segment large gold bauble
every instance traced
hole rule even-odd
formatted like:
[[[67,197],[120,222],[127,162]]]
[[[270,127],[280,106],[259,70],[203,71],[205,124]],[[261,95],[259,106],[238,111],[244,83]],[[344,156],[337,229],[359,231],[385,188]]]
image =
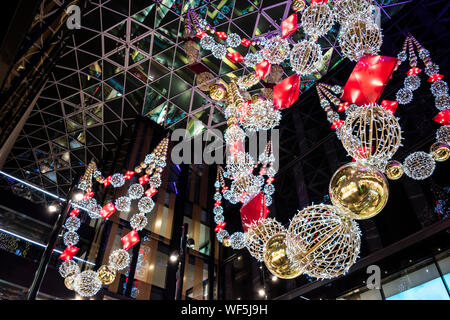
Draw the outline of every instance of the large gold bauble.
[[[385,168],[385,173],[387,177],[391,180],[396,180],[402,177],[404,172],[404,169],[402,165],[399,161],[394,160],[390,160],[387,164]]]
[[[371,165],[377,166],[388,161],[398,149],[401,143],[401,127],[396,117],[389,111],[376,104],[369,104],[357,108],[349,113],[340,130],[340,139],[344,147],[350,156],[357,160],[362,160]]]
[[[254,223],[250,226],[245,234],[246,240],[246,246],[252,256],[258,260],[263,262],[264,253],[264,249],[267,241],[275,235],[286,232],[286,229],[279,222],[274,219],[270,218],[265,218],[267,219],[260,220]]]
[[[297,12],[299,11],[303,11],[305,8],[306,4],[305,0],[293,0],[291,5],[293,10]]]
[[[209,72],[201,72],[197,77],[196,83],[198,88],[203,91],[209,91],[210,86],[213,84],[212,82],[214,79],[215,78],[213,74]]]
[[[335,173],[331,179],[329,186],[329,193],[332,203],[343,211],[350,217],[356,219],[367,219],[372,217],[379,213],[384,207],[387,202],[389,194],[388,182],[383,174],[374,167],[362,165],[356,162],[352,162],[340,167]]]
[[[209,89],[210,91],[210,97],[215,100],[218,101],[224,100],[227,94],[227,90],[225,86],[222,84],[213,84],[215,85],[211,85]]]
[[[297,277],[303,273],[303,269],[300,267],[292,263],[290,259],[288,258],[286,250],[287,246],[286,241],[286,233],[281,233],[273,236],[267,241],[264,248],[264,252],[263,256],[265,265],[272,274],[280,278],[285,279],[291,279]]]
[[[112,284],[110,283],[114,282],[116,275],[116,271],[112,266],[104,265],[98,269],[97,274],[98,279],[103,283],[101,284],[107,285]]]
[[[321,279],[328,278],[333,278],[346,273],[355,262],[360,251],[360,231],[356,222],[348,217],[343,216],[341,212],[337,207],[330,205],[319,204],[310,206],[298,212],[291,221],[288,230],[286,242],[287,242],[287,253],[290,260],[296,265],[303,269],[305,273],[313,277]]]
[[[448,160],[450,156],[450,149],[449,145],[440,142],[436,142],[431,146],[430,151],[433,158],[436,161],[442,162]]]
[[[72,290],[74,290],[74,285],[75,275],[69,275],[71,276],[67,276],[64,280],[64,283],[67,289]]]

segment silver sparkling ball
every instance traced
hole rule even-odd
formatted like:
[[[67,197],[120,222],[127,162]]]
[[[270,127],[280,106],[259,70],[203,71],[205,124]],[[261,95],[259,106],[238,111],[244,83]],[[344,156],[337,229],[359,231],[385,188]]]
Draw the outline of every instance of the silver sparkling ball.
[[[275,187],[271,184],[266,184],[264,187],[264,192],[265,194],[270,196],[271,195],[275,192]]]
[[[410,90],[413,91],[419,88],[421,83],[420,77],[417,75],[410,75],[412,76],[407,76],[404,81],[404,84],[405,88]]]
[[[330,106],[330,102],[329,101],[324,99],[325,100],[321,100],[320,103],[321,107],[324,108],[328,106]]]
[[[148,221],[145,215],[143,214],[134,214],[130,220],[130,226],[134,229],[138,230],[139,231],[143,229],[147,225]]]
[[[117,198],[117,200],[115,202],[115,206],[117,210],[127,212],[125,211],[129,211],[131,206],[131,202],[130,198],[126,196],[124,196]]]
[[[342,93],[342,87],[338,85],[333,85],[335,86],[332,86],[331,90],[334,94],[339,95]]]
[[[281,38],[279,35],[268,40],[262,50],[262,54],[263,58],[267,60],[272,64],[279,64],[285,60],[288,56],[290,52],[290,47],[289,42],[285,39]]]
[[[124,269],[129,266],[130,261],[130,257],[127,251],[123,249],[118,249],[114,251],[113,251],[109,257],[109,264],[117,270],[120,270]]]
[[[448,84],[444,81],[440,80],[435,82],[431,84],[431,91],[434,96],[437,97],[439,96],[448,94]]]
[[[120,187],[124,185],[126,180],[125,180],[123,175],[119,173],[118,173],[111,175],[111,185],[116,188]]]
[[[138,207],[139,211],[143,213],[147,213],[151,211],[154,207],[155,203],[154,202],[150,197],[145,196],[141,198],[138,203]]]
[[[425,67],[425,73],[429,76],[431,76],[439,72],[439,66],[433,63]]]
[[[217,201],[222,199],[222,195],[218,192],[217,191],[214,195],[214,200]]]
[[[244,233],[240,232],[234,232],[230,237],[230,246],[234,249],[239,250],[245,247],[245,237]]]
[[[147,154],[144,160],[144,163],[148,165],[152,163],[154,160],[155,162],[155,158],[154,154]]]
[[[219,215],[223,214],[224,211],[222,206],[215,206],[213,210],[213,212],[215,215]]]
[[[79,229],[81,223],[79,218],[75,217],[68,217],[65,223],[65,227],[70,231],[75,231],[78,229]]]
[[[397,56],[398,59],[403,62],[406,61],[408,56],[406,52],[402,51],[403,52],[400,52]]]
[[[133,200],[141,198],[144,193],[144,188],[141,184],[137,183],[135,183],[130,186],[128,190],[128,197]]]
[[[212,36],[207,35],[203,36],[200,42],[201,49],[202,48],[206,50],[212,50],[213,47],[216,43],[213,38]]]
[[[75,291],[82,297],[91,297],[98,293],[102,286],[101,281],[97,278],[97,273],[91,270],[87,270],[80,273],[75,277],[73,286]]]
[[[227,190],[223,193],[223,197],[227,200],[229,200],[232,195],[232,191],[231,190]]]
[[[222,230],[216,233],[216,238],[217,236],[218,241],[222,243],[222,242],[225,237],[229,237],[229,233],[225,230]]]
[[[101,205],[97,205],[94,209],[95,210],[90,210],[89,209],[88,214],[91,219],[96,219],[101,218],[100,211],[102,210],[102,206]]]
[[[357,109],[359,106],[355,104],[350,104],[346,110],[345,111],[346,116],[347,116]]]
[[[224,221],[224,216],[222,215],[215,215],[214,218],[214,222],[217,224],[223,223]]]
[[[274,167],[270,166],[272,167],[269,167],[266,171],[266,175],[270,177],[276,176],[275,175],[277,172]]]
[[[450,96],[448,95],[440,95],[442,96],[438,96],[435,100],[435,105],[437,109],[442,110],[450,109]]]
[[[428,50],[426,49],[421,49],[418,54],[420,58],[421,59],[423,60],[430,56],[430,54]]]
[[[245,65],[250,68],[255,66],[262,61],[263,58],[260,52],[259,51],[256,53],[249,53],[243,58],[245,59],[244,62]]]
[[[330,123],[334,123],[334,121],[336,121],[340,120],[338,113],[334,112],[331,112],[327,114],[327,119]]]
[[[265,203],[267,207],[271,205],[272,203],[272,197],[267,195],[265,197]]]
[[[79,237],[77,233],[72,231],[69,231],[65,233],[63,237],[64,244],[67,246],[70,245],[74,246],[78,243],[79,239]]]
[[[217,181],[214,183],[214,187],[217,188],[221,187],[220,186],[220,182],[218,181]]]
[[[241,43],[241,38],[238,34],[234,33],[230,33],[232,34],[229,34],[226,40],[227,45],[232,48],[238,47]]]
[[[150,186],[151,186],[156,189],[157,188],[161,185],[161,182],[162,184],[161,178],[159,174],[156,174],[151,177],[150,176],[149,182]]]
[[[78,264],[73,260],[65,260],[67,261],[63,261],[61,265],[59,267],[59,272],[62,277],[65,278],[72,275],[76,275],[76,274],[80,273],[80,268]]]
[[[164,168],[166,166],[166,162],[164,157],[159,157],[161,158],[156,159],[156,165],[162,168]]]
[[[412,178],[416,180],[422,180],[427,178],[431,176],[435,168],[435,161],[431,155],[422,151],[418,151],[409,155],[405,160],[403,164],[405,174]]]
[[[450,144],[450,125],[443,125],[445,126],[441,126],[436,132],[436,140],[437,142],[441,142],[446,144]]]
[[[212,48],[211,51],[214,57],[220,60],[224,58],[225,57],[227,52],[227,48],[223,45],[219,44],[215,44]]]
[[[413,98],[413,94],[411,90],[409,89],[403,88],[399,90],[396,95],[396,101],[400,104],[407,104],[411,102]]]

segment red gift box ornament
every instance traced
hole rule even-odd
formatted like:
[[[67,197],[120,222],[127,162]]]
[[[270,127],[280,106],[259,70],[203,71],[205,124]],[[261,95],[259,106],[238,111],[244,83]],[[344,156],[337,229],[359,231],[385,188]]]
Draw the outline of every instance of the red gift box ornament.
[[[72,259],[74,255],[78,252],[79,248],[76,247],[71,245],[68,245],[65,249],[60,256],[60,259],[65,260],[67,261]]]
[[[449,108],[438,113],[433,119],[434,121],[443,125],[450,125],[450,112]]]
[[[236,63],[240,62],[244,60],[244,58],[240,53],[236,51],[237,52],[230,53],[232,52],[228,52],[226,55],[227,58],[234,63]]]
[[[345,120],[336,120],[334,121],[333,122],[331,128],[333,129],[337,129],[341,127],[343,125],[344,121]]]
[[[226,225],[226,222],[222,222],[222,223],[217,224],[214,230],[216,233],[224,229]]]
[[[245,38],[242,38],[241,40],[241,44],[246,47],[248,47],[251,43],[251,41]]]
[[[371,103],[376,103],[381,95],[397,64],[398,59],[393,57],[374,55],[367,55],[360,58],[356,65],[343,89],[342,100],[361,106]]]
[[[392,112],[392,114],[395,114],[395,112],[398,106],[398,102],[396,101],[392,101],[384,100],[381,102],[381,106],[385,109]]]
[[[282,38],[285,38],[289,36],[297,30],[297,15],[298,14],[294,13],[291,15],[282,22]]]
[[[279,83],[273,87],[273,103],[274,109],[283,109],[288,108],[298,99],[299,95],[300,81],[300,77],[297,73],[283,80]]]
[[[217,36],[221,39],[225,39],[227,38],[227,34],[225,32],[219,31],[220,32],[216,32]]]
[[[80,209],[76,208],[75,208],[70,212],[70,216],[72,217],[76,217],[80,212]]]
[[[260,63],[256,65],[256,75],[261,79],[262,79],[266,78],[268,74],[269,74],[271,69],[271,65],[269,61],[265,59],[260,62]]]
[[[126,180],[130,180],[134,174],[136,172],[132,171],[127,171],[125,175],[124,174],[124,179]]]
[[[110,176],[105,179],[104,180],[104,186],[106,187],[110,184],[111,180],[111,176]]]
[[[142,176],[138,179],[140,184],[142,185],[148,182],[149,181],[149,177],[147,174]]]
[[[440,74],[434,74],[430,76],[427,81],[431,83],[433,83],[437,81],[442,80],[444,76]]]
[[[414,75],[415,75],[419,74],[422,70],[420,68],[416,67],[413,67],[409,69],[406,74],[409,76]]]
[[[157,193],[157,189],[153,188],[155,187],[151,187],[145,191],[145,194],[146,196],[151,198],[151,197]]]
[[[339,112],[345,111],[348,108],[349,104],[349,102],[342,102],[339,104],[338,111]]]
[[[116,209],[113,203],[111,202],[107,203],[109,204],[104,205],[102,209],[101,209],[99,214],[100,214],[103,219],[106,219],[112,215],[116,210]]]
[[[265,201],[264,193],[260,192],[249,201],[242,207],[240,211],[241,215],[241,220],[245,233],[251,225],[256,222],[267,217],[268,211]]]
[[[135,229],[133,229],[133,230],[123,237],[121,238],[123,245],[123,249],[126,250],[127,250],[133,246],[140,241],[139,235]]]
[[[203,31],[202,32],[201,30],[197,32],[196,35],[197,37],[201,39],[206,35],[207,35],[207,33]]]

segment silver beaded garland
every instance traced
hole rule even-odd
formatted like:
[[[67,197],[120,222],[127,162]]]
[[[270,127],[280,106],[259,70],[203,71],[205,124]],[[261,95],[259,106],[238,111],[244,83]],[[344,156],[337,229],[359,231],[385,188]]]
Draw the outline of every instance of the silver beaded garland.
[[[227,45],[232,48],[238,47],[239,46],[241,42],[241,38],[238,34],[234,33],[230,33],[232,34],[229,34],[226,40]]]
[[[137,183],[135,183],[130,186],[128,190],[128,194],[129,198],[134,200],[137,199],[141,198],[144,193],[144,188],[141,184]]]
[[[399,90],[396,95],[396,101],[400,104],[407,104],[411,102],[413,97],[412,91],[409,89],[403,88]]]
[[[115,204],[116,209],[120,211],[129,211],[131,206],[131,202],[130,198],[126,196],[123,196],[116,199]]]
[[[79,240],[79,237],[77,233],[72,231],[69,231],[64,234],[63,239],[64,243],[66,246],[71,245],[73,246],[77,244]]]
[[[147,213],[151,211],[154,207],[154,201],[149,197],[145,196],[140,199],[138,203],[138,209],[143,213]]]
[[[111,176],[111,185],[116,188],[123,186],[125,184],[125,180],[123,175],[119,173],[117,173]]]
[[[421,83],[421,81],[418,75],[410,75],[405,78],[404,83],[405,88],[410,90],[413,91],[419,88]]]

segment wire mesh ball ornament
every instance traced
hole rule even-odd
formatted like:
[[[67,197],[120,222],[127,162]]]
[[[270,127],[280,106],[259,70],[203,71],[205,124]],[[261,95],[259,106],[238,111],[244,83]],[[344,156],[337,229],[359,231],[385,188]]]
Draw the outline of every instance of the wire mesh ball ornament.
[[[372,5],[372,1],[368,0],[341,0],[337,1],[333,1],[335,8],[334,12],[336,17],[340,24],[344,24],[349,21],[354,17],[362,16],[368,18],[372,18],[372,11],[374,10],[374,6]]]
[[[348,115],[341,128],[341,141],[348,154],[357,160],[373,165],[387,161],[393,156],[398,149],[401,143],[401,127],[396,117],[389,111],[376,104],[370,104],[363,107],[358,107]]]
[[[281,111],[273,109],[273,104],[272,100],[258,100],[257,102],[250,104],[247,113],[242,121],[242,125],[246,131],[252,132],[262,130],[269,130],[273,128],[278,125],[281,118]]]
[[[216,233],[216,237],[221,244],[224,240],[225,239],[229,237],[229,233],[225,230],[220,230],[220,231]]]
[[[213,100],[220,101],[224,100],[227,94],[227,89],[224,85],[219,83],[220,84],[215,84],[211,86],[209,92],[210,96]]]
[[[441,126],[436,132],[436,141],[441,142],[448,144],[450,144],[450,125],[444,125],[446,126]]]
[[[391,180],[397,180],[403,176],[404,170],[403,165],[399,162],[395,160],[390,160],[387,164],[385,168],[385,173],[388,179],[389,178]]]
[[[442,95],[435,98],[435,105],[437,109],[442,110],[450,109],[450,96],[448,95]]]
[[[155,204],[153,200],[149,197],[145,196],[140,199],[138,203],[138,207],[139,211],[143,213],[147,213],[151,211],[154,207]]]
[[[396,101],[400,104],[407,104],[411,102],[413,98],[413,94],[411,90],[406,88],[401,88],[396,94]]]
[[[126,196],[122,196],[122,197],[117,198],[115,202],[115,206],[118,211],[129,211],[131,206],[131,202],[130,198]]]
[[[359,18],[352,19],[342,26],[339,35],[339,44],[344,55],[352,61],[358,61],[363,55],[376,55],[381,47],[382,41],[382,37],[380,29],[377,24],[369,19],[364,19],[359,17]]]
[[[209,91],[210,86],[213,84],[214,84],[214,80],[215,78],[213,74],[209,72],[202,72],[197,76],[196,83],[198,88],[203,91]]]
[[[123,249],[115,249],[117,250],[113,251],[109,257],[109,265],[110,265],[117,270],[121,270],[127,268],[130,262],[130,257],[127,251]]]
[[[78,264],[73,260],[65,260],[67,261],[63,261],[59,267],[58,272],[59,270],[60,275],[64,278],[80,273],[80,268]]]
[[[405,88],[410,90],[412,91],[416,90],[420,87],[421,83],[420,77],[417,75],[410,75],[405,78],[404,83]]]
[[[310,40],[302,40],[295,45],[292,49],[290,55],[290,63],[293,70],[297,73],[303,75],[312,73],[316,71],[320,66],[322,59],[322,53],[320,45]]]
[[[232,34],[229,34],[226,40],[227,47],[228,46],[232,48],[238,47],[241,43],[241,38],[238,34],[234,33],[230,33]]]
[[[434,96],[439,96],[448,94],[448,86],[446,82],[441,80],[432,83],[431,87],[431,91]]]
[[[97,273],[91,270],[87,270],[82,272],[75,277],[73,286],[75,291],[82,297],[91,297],[95,295],[100,290],[102,285],[101,281],[97,278]]]
[[[437,142],[432,145],[430,149],[430,153],[434,160],[440,162],[442,162],[448,160],[450,156],[450,149],[449,145],[444,143],[438,142]]]
[[[238,201],[244,203],[254,195],[258,193],[261,189],[261,183],[259,179],[252,174],[241,176],[234,179],[231,185],[231,190],[234,195]],[[231,203],[231,198],[230,201]]]
[[[334,206],[330,205],[319,204],[310,206],[298,212],[291,221],[288,229],[287,246],[287,251],[289,259],[294,263],[304,268],[306,274],[319,279],[326,279],[333,278],[346,273],[355,262],[358,257],[360,249],[360,231],[356,222],[351,219],[343,218],[340,214],[339,209]]]
[[[244,176],[250,174],[253,168],[256,163],[249,153],[243,152],[237,152],[236,154],[230,155],[227,159],[227,170],[234,178]]]
[[[160,174],[154,174],[154,175],[150,177],[149,182],[150,186],[154,188],[158,188],[161,184],[162,183]]]
[[[259,261],[263,261],[264,257],[264,248],[267,241],[275,235],[282,233],[286,233],[287,230],[279,222],[274,219],[270,218],[266,218],[258,221],[254,223],[250,226],[245,234],[245,240],[246,246],[249,251],[251,255]]]
[[[128,189],[128,197],[133,200],[134,200],[138,199],[142,197],[144,193],[144,187],[140,184],[138,183],[137,183],[130,185],[130,187]]]
[[[244,64],[248,67],[250,68],[255,66],[263,60],[262,54],[258,51],[259,52],[253,53],[251,52],[245,55],[244,60]]]
[[[233,249],[238,250],[239,250],[245,247],[245,234],[241,232],[234,232],[230,237],[230,245]]]
[[[334,174],[329,183],[329,195],[332,203],[346,215],[354,219],[367,219],[373,217],[383,209],[387,202],[389,195],[388,183],[384,175],[376,167],[362,165],[356,162],[351,162],[339,168]]]
[[[238,141],[244,141],[246,136],[245,132],[238,126],[237,125],[233,125],[229,127],[228,127],[226,131],[225,132],[224,137],[226,144],[230,145],[233,144]]]
[[[76,217],[72,217],[72,216],[68,218],[67,219],[65,223],[65,227],[70,231],[74,231],[78,230],[81,224],[80,219]]]
[[[431,76],[439,72],[439,66],[433,63],[432,63],[430,64],[429,64],[425,67],[424,72],[429,76]]]
[[[435,168],[435,161],[431,155],[422,151],[418,151],[409,155],[404,161],[403,166],[404,166],[405,174],[411,178],[418,180],[423,180],[431,176]]]
[[[200,41],[200,47],[206,50],[211,50],[212,48],[216,43],[213,37],[208,35],[206,35],[202,37]]]
[[[334,15],[332,11],[327,4],[317,3],[312,3],[303,13],[301,19],[302,26],[306,34],[310,35],[314,38],[320,37],[326,34],[331,28],[335,22]]]
[[[126,181],[123,175],[119,173],[118,173],[111,175],[111,185],[116,188],[120,187],[124,185]]]
[[[64,243],[66,246],[71,245],[73,246],[77,244],[79,240],[79,237],[77,233],[72,231],[69,231],[64,234],[63,239]]]
[[[114,281],[116,277],[116,271],[112,266],[104,265],[100,267],[97,272],[97,276],[100,281],[103,285],[108,285],[114,282]]]
[[[263,58],[267,60],[272,64],[278,64],[284,61],[288,56],[290,51],[290,47],[289,42],[285,39],[281,38],[280,35],[272,38],[267,41],[264,47],[261,51]]]
[[[147,225],[148,221],[145,215],[143,214],[134,214],[130,220],[130,226],[138,231],[142,230]]]
[[[227,52],[227,48],[224,45],[220,44],[215,44],[211,49],[212,55],[216,58],[220,60],[222,60],[225,56]]]
[[[304,270],[302,266],[298,264],[294,263],[288,258],[287,251],[287,243],[286,239],[287,237],[286,233],[280,233],[271,237],[266,243],[264,247],[263,254],[263,259],[264,263],[267,268],[271,273],[279,278],[286,279],[292,279],[297,277],[302,274]]]

